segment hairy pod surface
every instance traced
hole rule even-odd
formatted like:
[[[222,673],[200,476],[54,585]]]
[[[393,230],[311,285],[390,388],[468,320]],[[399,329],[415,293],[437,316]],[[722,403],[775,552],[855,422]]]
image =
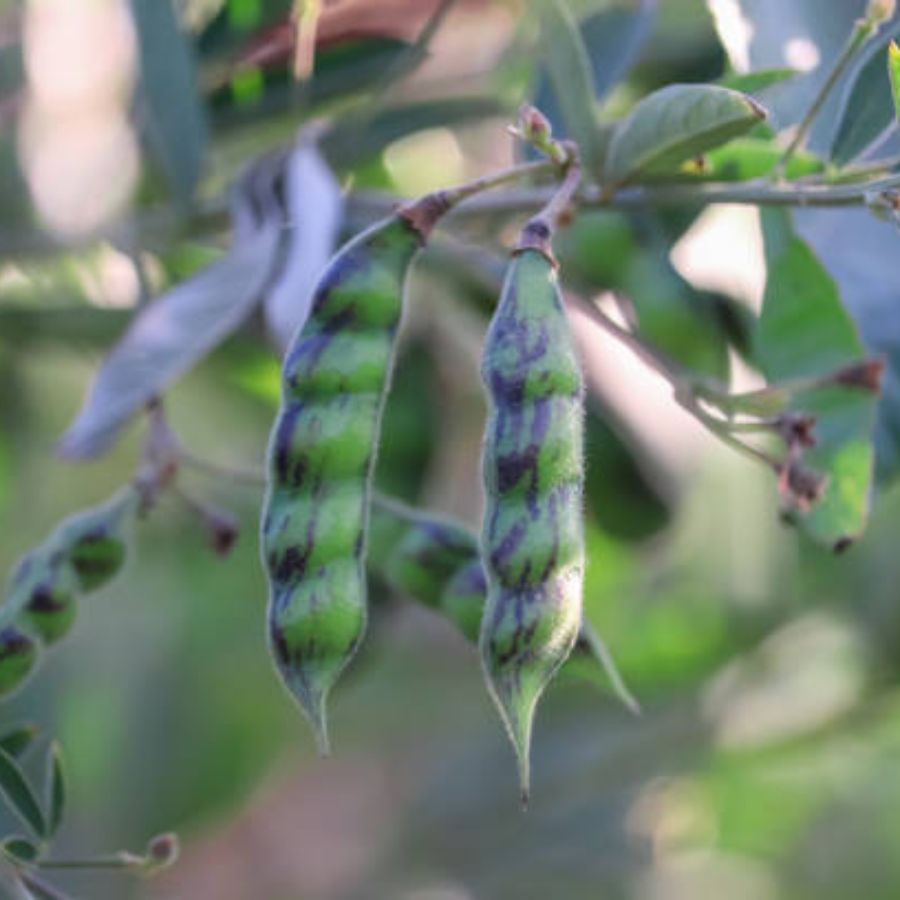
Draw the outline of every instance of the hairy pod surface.
[[[488,414],[482,463],[486,503],[481,545],[487,580],[487,598],[479,642],[486,681],[517,753],[523,802],[528,798],[530,737],[536,703],[550,680],[572,651],[581,621],[584,557],[582,511],[583,477],[583,388],[581,372],[556,281],[555,266],[545,253],[527,246],[512,259],[501,296],[487,335],[482,363],[482,376],[488,396]]]
[[[381,420],[395,357],[396,336],[401,317],[406,276],[411,262],[444,207],[420,203],[363,232],[342,248],[328,266],[315,289],[309,318],[293,340],[283,365],[282,404],[270,438],[267,496],[262,517],[262,557],[269,581],[268,640],[280,676],[313,726],[321,752],[327,753],[326,699],[330,690],[357,650],[366,626],[365,550],[370,491]]]

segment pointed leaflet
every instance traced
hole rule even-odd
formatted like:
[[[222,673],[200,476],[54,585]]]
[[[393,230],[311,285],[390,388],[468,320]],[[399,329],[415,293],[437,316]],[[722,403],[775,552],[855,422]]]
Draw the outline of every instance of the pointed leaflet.
[[[617,124],[611,139],[605,166],[605,179],[615,185],[637,180],[647,171],[672,170],[680,164],[750,130],[766,117],[766,111],[753,99],[738,92],[712,85],[673,84],[651,94],[641,100],[624,120]]]
[[[199,97],[190,45],[181,30],[171,0],[130,0],[140,48],[140,77],[137,95],[139,121],[179,203],[188,205],[201,172],[206,150],[207,132],[203,109]]]
[[[45,787],[46,793],[46,804],[48,824],[48,836],[52,836],[58,829],[65,809],[66,799],[66,782],[61,747],[57,741],[53,741],[49,747],[47,759],[47,770]]]
[[[865,355],[854,325],[843,306],[836,286],[808,246],[795,234],[790,216],[785,211],[765,210],[762,215],[767,274],[763,307],[755,338],[754,356],[771,384],[805,376],[821,376],[862,359]],[[823,496],[797,524],[814,539],[839,549],[862,532],[867,518],[873,474],[874,453],[871,439],[877,396],[857,387],[833,387],[806,392],[795,397],[792,408],[816,416],[815,435],[818,444],[803,458],[810,467],[829,478]]]
[[[289,227],[284,264],[266,295],[264,305],[268,329],[280,348],[286,349],[291,339],[308,315],[317,278],[333,254],[343,215],[343,201],[339,184],[320,154],[312,132],[301,135],[286,168],[285,190]]]
[[[0,750],[0,793],[12,811],[39,837],[46,837],[47,831],[45,818],[35,794],[15,760],[6,751]]]
[[[38,847],[31,841],[17,835],[13,835],[4,839],[0,847],[4,853],[18,861],[29,863],[37,859],[39,852]]]
[[[21,756],[32,743],[39,733],[38,727],[31,722],[23,725],[11,727],[0,735],[0,748],[14,758]]]
[[[578,139],[578,133],[591,127],[589,157],[596,171],[602,162],[602,143],[596,135],[594,107],[624,76],[635,60],[655,17],[656,0],[634,0],[629,3],[601,10],[584,18],[573,29],[572,18],[561,8],[544,10],[542,43],[546,59],[533,93],[533,104],[548,116],[558,136],[568,136]],[[571,70],[583,84],[576,91],[581,99],[590,96],[590,104],[584,103],[586,119],[580,116],[572,101],[571,81],[565,74]]]
[[[60,442],[59,453],[67,458],[90,458],[107,451],[129,419],[241,325],[258,301],[279,260],[284,216],[280,194],[281,174],[286,157],[281,154],[260,160],[241,178],[233,198],[234,239],[231,250],[225,257],[137,312],[127,331],[101,365],[78,416]]]
[[[886,41],[878,41],[874,49],[866,55],[866,62],[854,71],[842,93],[839,111],[834,118],[834,127],[830,156],[839,165],[845,165],[855,159],[884,134],[885,130],[893,124],[895,116],[892,100],[892,80],[890,76],[891,58]],[[888,60],[886,73],[886,55]]]
[[[888,50],[888,69],[893,105],[895,119],[900,119],[900,48],[895,41],[891,41]]]
[[[595,115],[595,104],[591,63],[576,22],[563,0],[546,0],[541,6],[541,42],[546,70],[559,110],[559,115],[567,135],[577,142],[586,163],[593,168],[601,163],[599,136]]]

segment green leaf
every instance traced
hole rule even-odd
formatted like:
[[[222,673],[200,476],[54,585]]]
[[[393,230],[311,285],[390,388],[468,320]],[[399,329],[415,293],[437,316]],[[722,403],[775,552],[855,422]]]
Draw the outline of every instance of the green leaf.
[[[750,137],[743,137],[735,139],[705,154],[703,176],[719,181],[742,181],[765,176],[771,173],[782,157],[784,151],[773,141]],[[794,179],[821,172],[824,168],[823,162],[816,157],[804,151],[799,151],[793,155],[784,174],[787,179]]]
[[[23,725],[14,727],[0,734],[0,749],[14,758],[21,756],[29,747],[40,732],[39,728],[31,722]]]
[[[51,837],[58,829],[64,813],[67,795],[65,774],[61,747],[57,741],[53,741],[49,747],[47,759],[46,794],[46,803],[48,823],[47,837]]]
[[[618,4],[601,10],[582,19],[578,25],[582,43],[586,50],[590,69],[593,104],[598,103],[624,76],[634,63],[655,19],[656,7],[654,0],[635,0],[626,4]],[[546,71],[546,66],[542,66],[532,93],[534,103],[551,121],[555,133],[559,136],[572,136],[568,124],[563,120],[561,104],[566,101],[568,90],[564,85],[561,101]],[[600,157],[606,144],[602,128],[597,128],[596,152]],[[602,159],[596,157],[592,160],[596,172],[602,164]]]
[[[647,96],[638,103],[628,116],[617,125],[611,140],[605,168],[606,181],[618,185],[637,180],[642,173],[674,168],[684,161],[700,155],[750,130],[767,116],[765,110],[749,97],[729,89],[708,85],[677,84],[668,86]]]
[[[35,794],[25,778],[24,774],[12,756],[0,748],[0,793],[12,811],[39,837],[45,837],[47,833],[46,821]]]
[[[767,274],[763,306],[755,338],[755,357],[767,379],[772,383],[825,375],[864,358],[864,352],[853,322],[841,303],[836,285],[805,242],[795,234],[789,214],[779,210],[765,210],[762,215]],[[861,533],[867,519],[875,456],[871,439],[877,401],[875,394],[859,388],[837,386],[806,391],[793,397],[792,408],[815,417],[816,446],[804,454],[804,463],[829,479],[822,497],[806,514],[799,517],[796,523],[815,540],[840,550]]]
[[[1,847],[3,852],[17,861],[28,863],[34,862],[38,858],[39,852],[38,847],[32,842],[18,835],[14,835],[3,839]]]
[[[900,47],[895,41],[891,41],[888,48],[888,70],[894,109],[895,118],[900,119]]]
[[[563,0],[545,0],[541,7],[541,46],[544,52],[544,65],[559,108],[561,120],[567,135],[577,142],[587,167],[592,169],[601,165],[601,150],[595,114],[595,103],[591,62],[576,21]]]
[[[800,74],[798,70],[790,68],[771,68],[745,73],[733,73],[725,76],[718,80],[717,85],[746,94],[756,94],[793,78]]]
[[[829,157],[839,165],[843,166],[855,159],[877,140],[892,123],[895,116],[892,98],[891,80],[885,73],[885,44],[881,41],[876,49],[868,55],[867,60],[848,81],[841,98],[840,107],[834,119],[835,123]],[[888,65],[890,71],[890,55]]]
[[[188,205],[203,169],[207,140],[207,129],[203,109],[198,95],[196,74],[189,44],[181,30],[171,0],[131,0],[140,51],[140,72],[137,99],[141,121],[145,128],[150,145],[163,170],[177,200],[183,205]]]

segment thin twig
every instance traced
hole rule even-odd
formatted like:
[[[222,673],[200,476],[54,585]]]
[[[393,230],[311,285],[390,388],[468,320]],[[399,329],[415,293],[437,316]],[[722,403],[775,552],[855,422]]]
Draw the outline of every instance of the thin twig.
[[[178,451],[178,460],[183,464],[214,477],[220,477],[239,482],[256,485],[262,485],[266,483],[266,475],[263,468],[246,465],[224,463],[206,458],[195,453],[182,445],[180,445]]]
[[[441,192],[444,199],[450,207],[454,207],[476,195],[511,182],[554,172],[558,168],[552,160],[538,160],[519,164],[481,176],[466,183],[445,189]]]
[[[112,869],[120,870],[125,869],[132,869],[144,861],[141,857],[125,858],[116,856],[93,859],[46,859],[37,861],[36,865],[43,869],[71,870]]]
[[[783,207],[811,207],[824,208],[865,206],[871,195],[900,187],[900,174],[857,184],[796,186],[790,185],[776,185],[760,180],[739,184],[714,182],[626,188],[606,197],[596,186],[585,187],[573,198],[576,206],[583,209],[594,208],[628,209],[635,208],[665,208],[681,206],[702,206],[723,203]],[[473,217],[496,214],[512,214],[526,212],[545,205],[555,189],[550,187],[509,189],[499,194],[474,197],[472,191],[451,214],[458,217]],[[359,192],[348,197],[348,213],[352,221],[367,222],[392,211],[399,202],[396,197],[385,194]],[[513,174],[513,170],[507,170],[509,175],[496,182],[494,186],[529,173]]]
[[[674,364],[664,361],[658,352],[652,349],[637,336],[621,327],[594,304],[569,293],[569,301],[588,316],[590,320],[604,329],[629,349],[654,372],[665,380],[672,389],[675,401],[709,431],[733,449],[776,471],[780,469],[780,461],[761,450],[738,439],[732,432],[731,423],[708,413],[697,400],[694,382]],[[712,396],[716,396],[720,393],[709,385],[704,385],[704,390]]]

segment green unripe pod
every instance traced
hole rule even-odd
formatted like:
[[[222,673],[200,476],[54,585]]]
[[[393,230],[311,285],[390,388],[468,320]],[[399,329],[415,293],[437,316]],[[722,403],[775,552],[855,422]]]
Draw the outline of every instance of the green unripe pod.
[[[32,670],[37,660],[38,650],[36,643],[28,636],[14,627],[10,626],[0,630],[0,697],[7,696],[20,686]]]
[[[417,602],[429,607],[455,625],[469,642],[478,643],[487,592],[487,581],[480,554],[477,536],[460,524],[408,506],[383,495],[374,497],[372,539],[378,549],[372,556],[370,566],[380,572],[390,586]],[[582,670],[592,681],[597,674],[604,673],[617,697],[632,712],[639,713],[639,706],[625,684],[607,647],[587,621],[583,621],[570,661],[588,663]]]
[[[435,517],[431,518],[420,518],[412,522],[404,535],[389,557],[385,566],[385,575],[391,584],[427,606],[434,608],[441,607],[447,585],[457,571],[478,558],[478,539],[468,530],[454,523]]]
[[[583,386],[581,372],[557,283],[555,265],[549,255],[549,230],[542,220],[532,220],[523,233],[523,240],[511,263],[497,309],[488,330],[482,363],[482,375],[488,397],[488,416],[482,464],[486,496],[482,549],[488,588],[479,644],[487,685],[513,743],[518,759],[523,802],[527,801],[529,786],[529,746],[535,707],[546,686],[573,650],[581,620],[584,555],[582,512],[583,478]]]
[[[487,583],[483,565],[477,551],[476,543],[476,555],[465,564],[458,568],[446,585],[442,594],[440,606],[445,615],[455,624],[469,641],[477,643],[480,633],[487,591]]]
[[[326,701],[330,690],[359,647],[366,624],[365,552],[370,489],[383,410],[393,366],[407,274],[411,262],[446,206],[439,196],[424,199],[365,231],[342,248],[324,272],[314,292],[309,318],[291,343],[283,365],[282,404],[270,438],[268,491],[262,518],[262,555],[269,582],[268,633],[270,648],[279,673],[314,728],[321,753],[327,753]]]
[[[96,590],[113,579],[123,566],[127,553],[126,532],[139,506],[140,496],[136,489],[128,487],[116,494],[105,504],[73,515],[59,524],[45,541],[22,559],[12,574],[6,602],[0,610],[0,631],[9,628],[13,622],[48,645],[57,642],[67,634],[75,621],[77,595]]]
[[[73,625],[77,611],[72,578],[58,578],[54,584],[41,584],[32,593],[28,603],[19,621],[24,628],[38,637],[47,645],[57,642],[67,634]]]
[[[116,577],[124,565],[127,555],[127,546],[121,537],[109,531],[108,527],[100,526],[87,531],[73,543],[68,557],[68,561],[75,573],[80,589],[86,593],[100,588]]]

